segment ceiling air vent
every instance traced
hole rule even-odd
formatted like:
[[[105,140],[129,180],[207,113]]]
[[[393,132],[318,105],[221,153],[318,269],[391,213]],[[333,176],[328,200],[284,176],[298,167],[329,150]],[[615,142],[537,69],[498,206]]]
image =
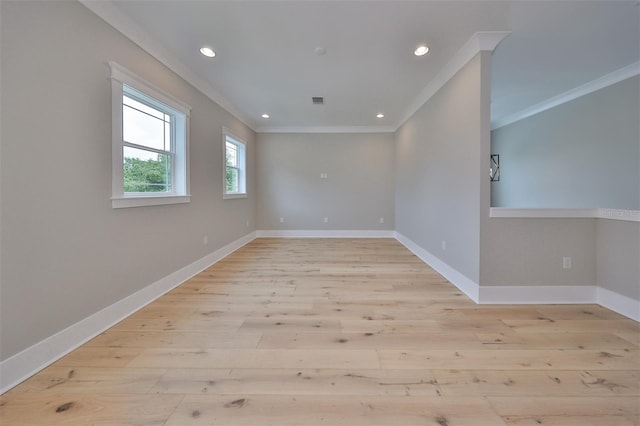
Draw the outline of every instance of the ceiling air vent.
[[[312,101],[313,105],[323,105],[324,103],[324,97],[312,97]]]

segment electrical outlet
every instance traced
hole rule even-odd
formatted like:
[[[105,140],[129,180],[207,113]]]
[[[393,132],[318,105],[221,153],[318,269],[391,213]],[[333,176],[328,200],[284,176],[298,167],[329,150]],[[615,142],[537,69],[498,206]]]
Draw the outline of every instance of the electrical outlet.
[[[563,257],[563,269],[571,269],[572,267],[572,258],[570,257]]]
[[[446,241],[444,240],[442,240],[441,245],[442,250],[445,251],[446,251]]]
[[[329,220],[328,217],[324,217],[324,223],[328,223]]]
[[[379,223],[382,224],[384,223],[384,217],[380,217],[379,219]]]
[[[209,240],[207,235],[204,235],[203,238],[203,245],[208,245]]]
[[[250,222],[248,219],[246,222],[246,227],[249,228],[250,226]]]
[[[285,219],[284,221],[284,217],[280,217],[279,220],[280,223],[284,223]]]

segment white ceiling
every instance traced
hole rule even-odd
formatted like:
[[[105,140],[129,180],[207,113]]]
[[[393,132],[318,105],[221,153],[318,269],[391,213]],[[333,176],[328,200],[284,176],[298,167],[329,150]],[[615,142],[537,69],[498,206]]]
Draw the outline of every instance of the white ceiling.
[[[637,1],[341,1],[127,1],[112,2],[119,19],[125,18],[138,28],[138,38],[162,48],[163,54],[215,92],[219,101],[255,130],[294,129],[315,130],[358,127],[374,130],[395,130],[402,122],[418,95],[475,32],[507,30],[513,32],[494,51],[492,69],[492,121],[498,120],[638,61],[640,54],[640,8]],[[422,42],[428,44],[432,50],[423,57],[413,56],[413,49]],[[202,56],[198,49],[204,45],[211,46],[218,55],[212,59]],[[325,106],[312,106],[311,96],[325,96]],[[318,47],[326,48],[326,54],[318,55],[313,51]],[[264,113],[270,114],[270,120],[259,118]],[[382,120],[374,117],[380,112],[386,115]]]

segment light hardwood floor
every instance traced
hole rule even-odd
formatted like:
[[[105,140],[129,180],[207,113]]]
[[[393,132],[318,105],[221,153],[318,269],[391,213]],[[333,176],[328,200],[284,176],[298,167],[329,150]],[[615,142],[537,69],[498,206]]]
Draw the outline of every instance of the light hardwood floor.
[[[558,305],[498,306],[476,305],[393,239],[257,239],[0,397],[0,425],[252,425],[256,426],[459,425],[640,425],[640,324],[596,305]]]

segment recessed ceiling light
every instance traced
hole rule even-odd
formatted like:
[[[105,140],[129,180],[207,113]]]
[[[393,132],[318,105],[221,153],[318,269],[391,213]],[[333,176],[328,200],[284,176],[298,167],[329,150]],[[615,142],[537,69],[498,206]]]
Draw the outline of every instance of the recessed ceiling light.
[[[204,56],[211,57],[211,58],[216,56],[216,53],[210,48],[205,46],[200,49],[200,51]]]
[[[418,56],[422,56],[429,52],[429,47],[425,45],[421,45],[417,47],[414,52],[414,55]]]
[[[260,116],[265,119],[266,119],[270,118],[269,114],[268,114],[265,113]]]
[[[380,113],[379,113],[375,116],[378,118],[383,118],[385,117],[384,114]]]

